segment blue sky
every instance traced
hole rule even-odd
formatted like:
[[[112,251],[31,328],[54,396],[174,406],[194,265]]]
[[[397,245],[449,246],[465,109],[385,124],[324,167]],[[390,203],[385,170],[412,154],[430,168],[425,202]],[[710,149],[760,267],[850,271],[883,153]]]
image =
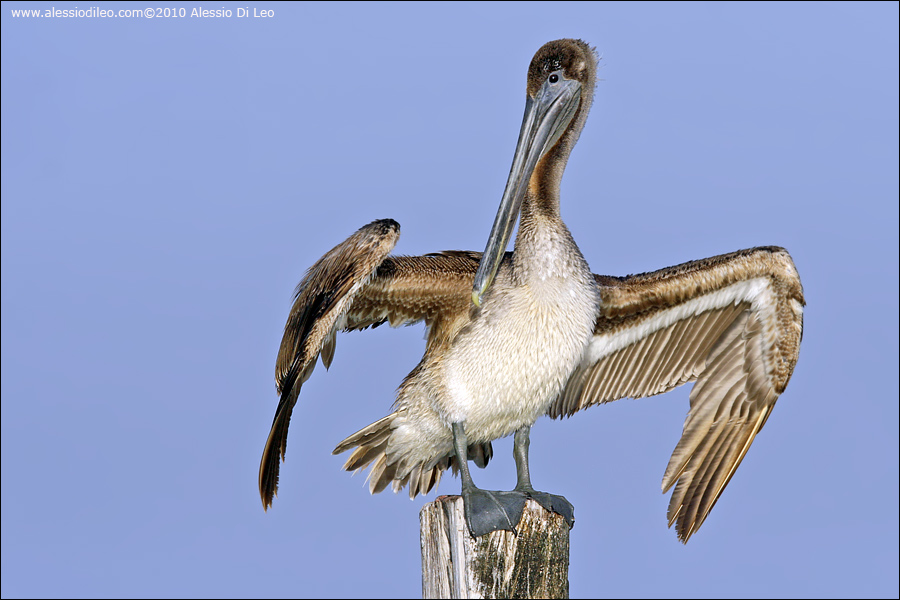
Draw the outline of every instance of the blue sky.
[[[280,495],[266,515],[256,489],[258,462],[275,408],[274,362],[294,286],[317,257],[365,223],[390,216],[403,226],[397,253],[483,248],[509,169],[523,111],[526,68],[535,50],[552,38],[580,37],[597,46],[602,58],[594,108],[562,183],[562,214],[594,272],[621,276],[756,245],[784,245],[799,268],[808,304],[800,359],[789,387],[710,517],[686,547],[667,529],[660,481],[688,409],[687,387],[659,397],[597,407],[562,422],[541,419],[532,431],[532,471],[535,487],[566,495],[576,507],[570,570],[571,596],[774,597],[898,596],[898,4],[350,4],[219,3],[202,8],[274,10],[273,18],[13,18],[14,8],[87,9],[78,3],[2,3],[2,596],[96,597],[417,597],[421,595],[418,511],[425,501],[386,493],[370,497],[362,475],[350,477],[330,450],[344,437],[387,413],[400,380],[422,356],[422,326],[342,335],[331,371],[319,368],[304,387],[294,416]],[[510,439],[495,442],[495,460],[473,476],[483,487],[510,488],[515,481]],[[458,494],[459,480],[447,477],[437,492]],[[141,4],[93,4],[104,9],[141,8]]]

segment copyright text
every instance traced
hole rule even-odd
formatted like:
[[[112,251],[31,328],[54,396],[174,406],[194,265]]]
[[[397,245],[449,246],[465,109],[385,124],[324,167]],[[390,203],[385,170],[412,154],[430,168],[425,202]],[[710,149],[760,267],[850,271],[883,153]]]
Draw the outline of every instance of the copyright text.
[[[199,6],[190,8],[184,7],[171,8],[153,7],[138,9],[104,9],[97,7],[92,7],[81,9],[77,7],[70,9],[57,9],[53,7],[46,9],[10,9],[11,16],[15,18],[142,18],[146,19],[167,18],[275,18],[275,10],[246,7],[233,9],[223,7],[219,8],[206,8]]]

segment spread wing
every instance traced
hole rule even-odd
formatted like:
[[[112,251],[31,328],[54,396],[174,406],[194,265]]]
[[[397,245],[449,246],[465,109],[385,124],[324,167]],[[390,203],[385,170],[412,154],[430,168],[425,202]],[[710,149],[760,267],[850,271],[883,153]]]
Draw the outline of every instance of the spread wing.
[[[684,543],[700,527],[742,460],[788,382],[796,364],[802,332],[803,293],[798,274],[787,250],[775,247],[760,247],[683,264],[651,273],[618,278],[594,275],[601,293],[601,308],[593,339],[582,362],[547,413],[557,419],[589,406],[626,397],[639,398],[662,393],[690,381],[696,381],[690,395],[690,408],[681,437],[668,464],[662,483],[663,493],[677,483],[668,508],[669,527],[674,523],[679,537]]]
[[[259,487],[264,508],[269,508],[277,491],[280,460],[284,459],[290,418],[302,385],[310,377],[318,357],[328,369],[334,356],[336,332],[361,329],[389,322],[393,327],[425,320],[429,326],[440,320],[452,319],[468,313],[473,278],[480,258],[478,253],[452,252],[416,257],[388,257],[399,237],[399,223],[388,219],[368,224],[328,252],[311,267],[295,291],[295,299],[287,321],[276,363],[276,386],[280,399],[260,464]],[[439,327],[439,331],[450,331],[453,327]]]

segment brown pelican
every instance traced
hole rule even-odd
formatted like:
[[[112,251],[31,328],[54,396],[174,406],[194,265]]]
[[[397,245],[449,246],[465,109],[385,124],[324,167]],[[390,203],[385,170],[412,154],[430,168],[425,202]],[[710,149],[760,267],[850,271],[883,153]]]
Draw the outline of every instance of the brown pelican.
[[[393,327],[425,320],[428,336],[423,358],[402,382],[392,413],[343,440],[333,452],[353,451],[343,468],[352,472],[370,466],[370,492],[408,487],[410,498],[431,491],[447,468],[460,472],[467,524],[475,536],[499,529],[515,530],[527,497],[575,522],[573,507],[564,497],[536,491],[531,485],[528,462],[530,426],[542,415],[561,418],[593,405],[625,397],[638,398],[659,394],[691,381],[690,410],[661,484],[664,492],[676,484],[667,513],[684,543],[705,520],[786,386],[796,363],[802,331],[803,289],[789,253],[780,247],[757,247],[629,277],[594,276],[559,215],[559,181],[591,108],[597,61],[594,52],[584,41],[567,39],[547,43],[535,54],[528,71],[525,113],[510,174],[484,254],[454,251],[416,257],[388,256],[399,236],[399,225],[391,219],[369,223],[314,263],[298,286],[277,359],[276,380],[280,400],[261,461],[259,483],[263,505],[268,509],[278,488],[279,457],[284,459],[289,421],[302,384],[308,379],[319,356],[327,369],[333,359],[336,333],[390,323]],[[468,460],[483,468],[492,455],[491,440],[513,434],[517,484],[509,493],[480,490],[471,479]],[[513,253],[505,251],[517,218],[519,227]]]

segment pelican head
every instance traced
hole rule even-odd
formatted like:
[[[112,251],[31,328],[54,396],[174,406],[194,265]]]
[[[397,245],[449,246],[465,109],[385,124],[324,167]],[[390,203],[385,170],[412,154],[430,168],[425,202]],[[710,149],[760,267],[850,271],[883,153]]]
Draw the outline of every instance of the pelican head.
[[[472,300],[478,307],[491,284],[500,265],[523,202],[528,194],[535,198],[549,194],[549,199],[557,203],[559,182],[569,154],[583,127],[590,109],[595,81],[597,60],[594,51],[582,40],[563,39],[547,43],[539,49],[532,60],[528,71],[525,112],[509,176],[491,232],[474,280]]]

